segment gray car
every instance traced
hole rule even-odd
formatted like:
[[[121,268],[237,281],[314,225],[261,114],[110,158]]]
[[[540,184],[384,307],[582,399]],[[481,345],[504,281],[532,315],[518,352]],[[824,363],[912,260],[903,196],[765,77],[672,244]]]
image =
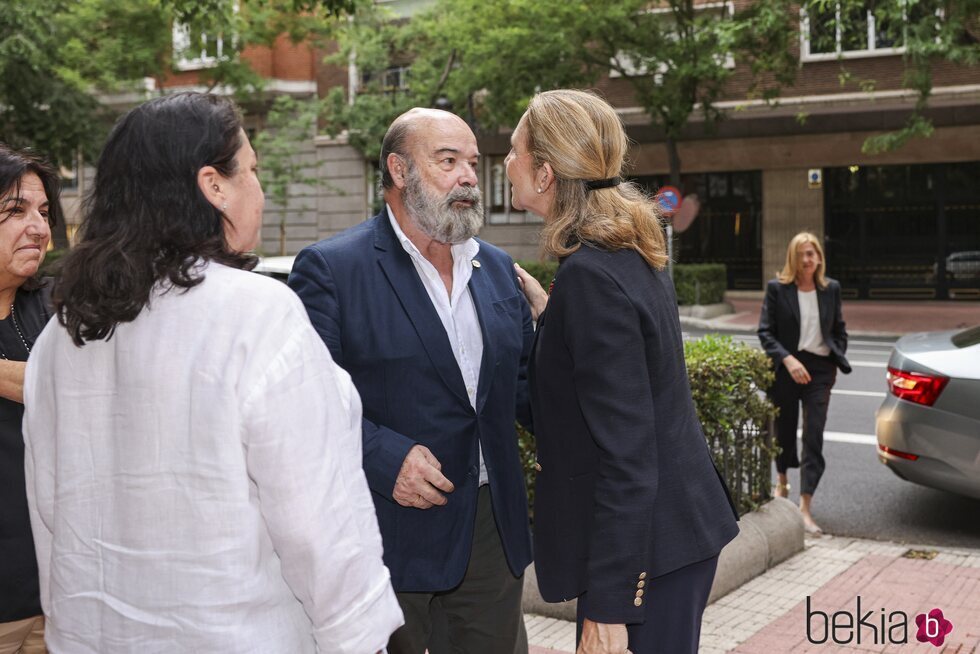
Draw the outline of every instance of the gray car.
[[[888,364],[888,395],[875,415],[879,460],[901,478],[922,485],[980,498],[980,326],[965,330],[909,334],[897,341]]]

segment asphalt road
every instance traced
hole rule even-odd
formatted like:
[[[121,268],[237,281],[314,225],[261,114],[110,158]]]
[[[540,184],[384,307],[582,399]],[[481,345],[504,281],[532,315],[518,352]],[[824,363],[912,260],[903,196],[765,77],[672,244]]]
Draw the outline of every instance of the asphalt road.
[[[884,398],[886,365],[894,340],[852,336],[848,349],[848,357],[854,369],[850,375],[839,374],[832,395],[825,436],[824,452],[827,468],[813,501],[813,516],[827,533],[920,545],[935,545],[980,548],[980,500],[919,486],[899,479],[878,461],[874,436],[875,412]],[[736,340],[760,347],[754,333],[731,333]],[[798,471],[790,471],[791,499],[798,501]],[[705,330],[685,329],[685,338],[696,338],[704,334]]]

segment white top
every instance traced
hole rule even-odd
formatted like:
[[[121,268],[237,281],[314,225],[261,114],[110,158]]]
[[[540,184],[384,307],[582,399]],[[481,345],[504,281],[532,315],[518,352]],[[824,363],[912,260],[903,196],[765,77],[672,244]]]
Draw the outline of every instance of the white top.
[[[282,282],[212,263],[201,267],[206,280],[186,292],[154,293],[151,303],[133,322],[119,325],[111,338],[75,347],[64,329],[53,319],[39,337],[27,367],[24,393],[27,491],[38,558],[47,647],[53,654],[173,653],[373,653],[382,649],[403,618],[390,584],[374,509],[361,465],[361,404],[349,376],[334,363],[297,297]]]
[[[830,355],[830,349],[824,342],[821,331],[819,310],[816,290],[810,291],[802,291],[798,289],[798,299],[800,310],[800,336],[798,348],[801,351],[807,351],[822,356]]]
[[[464,382],[469,400],[475,410],[483,352],[483,339],[478,315],[468,286],[473,270],[473,260],[479,250],[479,243],[473,238],[451,246],[453,261],[453,279],[451,296],[448,292],[437,270],[402,231],[389,206],[387,210],[390,222],[401,245],[410,256],[421,281],[444,327]],[[479,451],[480,465],[480,486],[489,482],[481,446]]]

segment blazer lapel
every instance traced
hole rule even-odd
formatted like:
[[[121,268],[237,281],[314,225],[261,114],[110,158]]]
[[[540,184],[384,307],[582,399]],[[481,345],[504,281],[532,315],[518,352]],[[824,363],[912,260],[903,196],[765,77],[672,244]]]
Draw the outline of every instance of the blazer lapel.
[[[494,328],[497,318],[493,304],[494,293],[488,276],[481,268],[474,268],[469,283],[469,287],[477,313],[483,338],[483,354],[481,362],[478,385],[476,411],[480,412],[486,400],[493,377],[493,372],[496,366],[496,350],[494,336],[498,330]]]
[[[830,304],[830,300],[829,287],[822,289],[817,287],[817,292],[819,319],[822,336],[826,337],[830,331],[830,323],[833,314]]]
[[[377,217],[375,245],[379,264],[413,325],[430,359],[444,382],[457,397],[469,405],[469,399],[465,390],[465,385],[444,327],[419,277],[410,256],[397,240],[389,222],[387,211],[383,210]]]
[[[797,285],[791,283],[784,286],[786,293],[787,300],[791,309],[791,313],[799,326],[801,323],[801,318]]]

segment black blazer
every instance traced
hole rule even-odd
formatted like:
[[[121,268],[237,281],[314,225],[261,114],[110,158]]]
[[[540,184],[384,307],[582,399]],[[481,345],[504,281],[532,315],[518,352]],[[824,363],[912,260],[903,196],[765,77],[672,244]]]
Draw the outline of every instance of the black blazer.
[[[561,262],[547,309],[540,317],[529,367],[531,402],[540,468],[537,476],[534,521],[535,564],[540,591],[546,601],[561,601],[589,592],[588,619],[608,623],[643,623],[643,600],[637,606],[637,588],[655,582],[653,578],[714,556],[738,533],[737,515],[726,488],[714,466],[694,408],[686,371],[674,288],[667,273],[652,270],[636,251],[626,250],[610,252],[584,246]]]
[[[784,284],[775,279],[768,282],[757,332],[762,345],[767,354],[773,361],[774,369],[778,369],[785,357],[797,353],[800,335],[800,312],[797,285],[793,283]],[[851,367],[845,356],[848,338],[842,314],[840,283],[827,277],[827,287],[823,289],[817,288],[817,297],[821,334],[825,343],[830,350],[830,355],[839,369],[846,374],[851,373]]]

